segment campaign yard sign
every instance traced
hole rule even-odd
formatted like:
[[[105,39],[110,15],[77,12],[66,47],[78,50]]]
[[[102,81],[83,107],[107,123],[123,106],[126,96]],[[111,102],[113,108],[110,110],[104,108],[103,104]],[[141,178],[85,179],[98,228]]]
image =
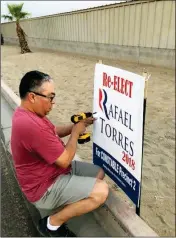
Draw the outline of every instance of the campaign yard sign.
[[[145,78],[139,75],[117,68],[101,64],[96,64],[94,79],[94,91],[93,112],[96,112],[97,119],[94,123],[93,132],[93,163],[103,168],[105,172],[128,196],[136,205],[138,205],[140,193],[142,158],[142,147],[143,125],[143,108],[144,96]]]

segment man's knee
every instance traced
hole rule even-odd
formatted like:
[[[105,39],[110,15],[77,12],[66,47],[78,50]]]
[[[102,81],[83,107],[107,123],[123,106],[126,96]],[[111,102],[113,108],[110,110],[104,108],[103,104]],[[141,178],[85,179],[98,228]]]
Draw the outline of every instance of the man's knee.
[[[95,201],[96,202],[101,205],[102,204],[106,201],[107,198],[109,193],[109,189],[108,185],[105,181],[98,179],[97,180],[91,193],[89,197],[93,198]]]
[[[97,178],[102,180],[105,176],[105,173],[103,169],[101,168],[100,167],[98,174],[97,173]]]

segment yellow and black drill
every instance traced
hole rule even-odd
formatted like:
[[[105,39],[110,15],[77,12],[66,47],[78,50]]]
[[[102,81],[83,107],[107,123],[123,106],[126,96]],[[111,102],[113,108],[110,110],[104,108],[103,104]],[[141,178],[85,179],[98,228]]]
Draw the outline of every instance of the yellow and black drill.
[[[71,116],[71,121],[75,124],[81,121],[82,120],[83,120],[89,117],[92,117],[94,113],[89,112],[83,113],[84,112],[80,113],[79,113]],[[78,141],[79,144],[83,144],[89,142],[90,140],[90,133],[83,133],[83,134],[79,136]]]

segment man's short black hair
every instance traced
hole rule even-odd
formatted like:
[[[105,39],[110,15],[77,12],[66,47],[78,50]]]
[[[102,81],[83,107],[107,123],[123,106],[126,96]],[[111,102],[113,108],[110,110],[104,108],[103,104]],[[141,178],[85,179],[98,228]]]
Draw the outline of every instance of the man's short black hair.
[[[21,80],[19,87],[19,92],[21,100],[22,99],[24,99],[29,91],[34,91],[38,89],[45,81],[47,81],[51,80],[50,76],[49,75],[39,71],[35,70],[36,71],[30,71],[25,74]]]

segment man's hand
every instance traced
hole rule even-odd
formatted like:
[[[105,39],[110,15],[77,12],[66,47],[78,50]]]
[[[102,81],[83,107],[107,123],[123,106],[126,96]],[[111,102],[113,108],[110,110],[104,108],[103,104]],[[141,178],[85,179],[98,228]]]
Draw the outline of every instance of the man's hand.
[[[83,120],[82,120],[73,126],[72,132],[73,134],[77,134],[78,136],[82,134],[86,131],[86,127],[92,124],[93,124],[93,122],[97,119],[90,117],[88,118],[87,118]]]
[[[87,118],[83,120],[82,120],[85,124],[86,127],[92,124],[93,124],[93,123],[96,119],[92,117],[89,117]]]
[[[81,121],[74,125],[72,129],[72,133],[70,134],[75,135],[78,137],[80,137],[78,136],[82,134],[86,131],[86,127],[84,122],[82,121],[84,120]]]

